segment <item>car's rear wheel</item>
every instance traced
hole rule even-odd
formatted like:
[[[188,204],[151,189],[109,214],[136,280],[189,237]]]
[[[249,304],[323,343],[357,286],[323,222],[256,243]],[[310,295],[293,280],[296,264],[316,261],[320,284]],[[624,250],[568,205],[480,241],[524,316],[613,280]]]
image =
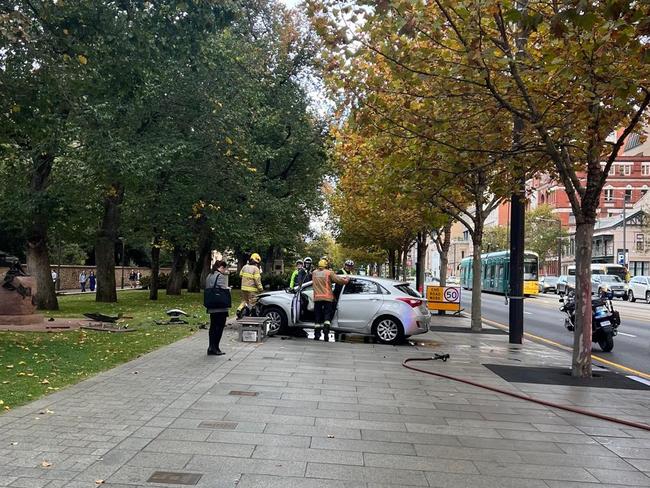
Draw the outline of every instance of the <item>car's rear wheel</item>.
[[[286,332],[288,328],[288,320],[285,312],[281,308],[274,306],[266,307],[264,311],[264,315],[268,320],[269,327],[268,332],[269,335],[274,335],[281,332]]]
[[[404,330],[402,324],[396,318],[388,316],[378,317],[373,326],[373,333],[379,342],[386,344],[397,344],[404,340]]]
[[[646,291],[646,293],[645,298],[647,303],[650,304],[650,291]]]
[[[636,300],[636,298],[635,298],[632,290],[629,290],[627,294],[627,299],[631,302],[635,302]]]

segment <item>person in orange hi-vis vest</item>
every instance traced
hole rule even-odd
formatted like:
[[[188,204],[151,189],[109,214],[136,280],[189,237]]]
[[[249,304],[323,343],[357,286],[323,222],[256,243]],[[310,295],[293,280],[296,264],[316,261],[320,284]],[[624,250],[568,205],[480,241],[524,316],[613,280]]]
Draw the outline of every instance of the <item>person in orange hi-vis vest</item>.
[[[328,263],[326,259],[321,259],[318,263],[318,269],[313,272],[312,279],[315,321],[315,330],[314,339],[319,341],[321,334],[321,329],[323,329],[325,342],[329,340],[329,330],[331,322],[334,298],[334,294],[332,288],[333,283],[341,285],[348,284],[351,278],[337,275],[333,270],[327,269]]]

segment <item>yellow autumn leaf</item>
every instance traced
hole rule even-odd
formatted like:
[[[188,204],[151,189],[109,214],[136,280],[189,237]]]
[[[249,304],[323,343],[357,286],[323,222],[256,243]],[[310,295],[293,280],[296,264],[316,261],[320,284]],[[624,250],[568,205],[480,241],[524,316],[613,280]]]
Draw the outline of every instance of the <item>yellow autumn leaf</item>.
[[[41,384],[49,384],[49,381],[47,379],[43,379],[41,382]]]
[[[13,113],[17,113],[21,111],[21,109],[20,105],[16,104],[14,104],[11,109],[11,110]]]
[[[14,368],[14,365],[13,364],[8,364],[10,365],[6,365],[7,370],[8,369],[10,369]]]
[[[87,64],[88,60],[85,56],[80,54],[80,55],[77,56],[77,58],[80,64],[85,65]]]
[[[229,137],[226,137],[225,140],[227,144],[233,144],[233,140]]]
[[[66,35],[69,35],[69,30],[67,29],[63,29],[63,33]]]

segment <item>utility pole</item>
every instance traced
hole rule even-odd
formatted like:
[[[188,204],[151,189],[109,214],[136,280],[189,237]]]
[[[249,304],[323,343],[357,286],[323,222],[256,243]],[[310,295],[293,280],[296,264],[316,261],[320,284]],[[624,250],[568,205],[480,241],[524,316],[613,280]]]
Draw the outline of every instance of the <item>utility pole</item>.
[[[524,272],[523,268],[524,254],[525,212],[524,198],[525,190],[525,176],[521,175],[516,189],[511,196],[510,261],[509,334],[509,343],[518,344],[523,343],[524,323],[524,288]],[[520,23],[516,32],[515,44],[517,49],[515,54],[517,62],[525,57],[525,47],[527,40],[527,34]],[[522,118],[515,115],[513,119],[513,137],[512,146],[514,151],[518,150],[522,142],[524,127],[524,122]],[[528,0],[517,1],[517,10],[525,14],[528,4]]]

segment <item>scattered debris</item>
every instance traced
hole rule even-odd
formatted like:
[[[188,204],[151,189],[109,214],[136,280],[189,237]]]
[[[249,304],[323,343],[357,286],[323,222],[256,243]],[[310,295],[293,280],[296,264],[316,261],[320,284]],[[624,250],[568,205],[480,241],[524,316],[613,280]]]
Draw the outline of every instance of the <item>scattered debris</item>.
[[[329,434],[328,433],[327,438],[334,438],[335,436],[331,434]]]
[[[48,468],[52,466],[52,463],[49,462],[45,460],[41,462],[41,467]]]

